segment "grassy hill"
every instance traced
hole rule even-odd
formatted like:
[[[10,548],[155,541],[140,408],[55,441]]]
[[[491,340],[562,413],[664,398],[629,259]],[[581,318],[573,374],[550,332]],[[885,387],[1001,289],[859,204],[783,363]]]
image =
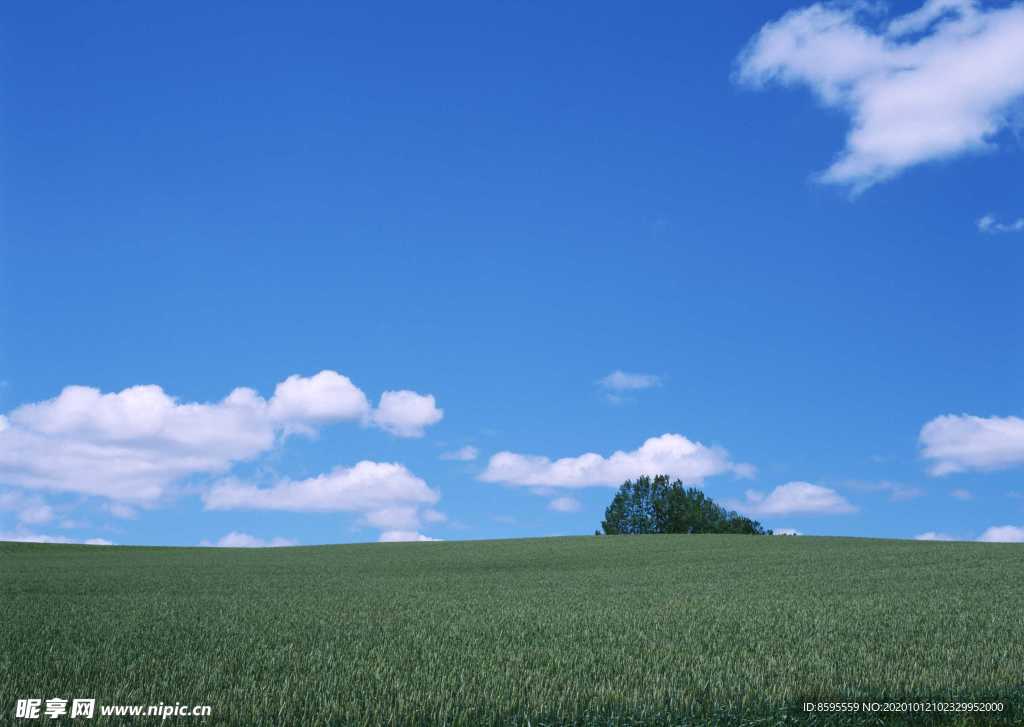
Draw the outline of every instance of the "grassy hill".
[[[938,723],[1024,719],[1024,546],[800,537],[664,535],[305,547],[263,550],[76,546],[0,543],[0,722],[13,714],[16,698],[95,697],[98,704],[209,704],[213,723],[302,725],[439,723],[484,724],[753,722],[774,723],[787,714],[801,718],[802,701],[878,700],[1005,701],[1002,715],[929,715]]]

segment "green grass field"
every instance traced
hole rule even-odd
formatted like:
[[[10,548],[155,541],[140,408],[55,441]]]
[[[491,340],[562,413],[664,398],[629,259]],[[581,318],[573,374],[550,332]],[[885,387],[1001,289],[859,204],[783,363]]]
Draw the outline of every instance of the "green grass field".
[[[0,543],[0,721],[12,719],[17,698],[95,697],[98,704],[209,704],[214,715],[206,723],[298,725],[375,724],[586,724],[775,723],[801,715],[800,702],[821,700],[1004,701],[1002,715],[941,717],[939,723],[1022,722],[1024,712],[1024,546],[800,537],[660,535],[307,547],[259,550],[74,546]],[[151,716],[131,723],[156,724]]]

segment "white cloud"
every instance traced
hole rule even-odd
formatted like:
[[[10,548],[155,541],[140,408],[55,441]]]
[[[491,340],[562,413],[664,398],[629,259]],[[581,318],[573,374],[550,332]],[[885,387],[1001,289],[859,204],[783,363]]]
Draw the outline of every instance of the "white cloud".
[[[929,531],[915,536],[914,540],[927,541],[952,541],[956,539],[952,536],[944,533]]]
[[[792,528],[776,528],[772,530],[774,535],[779,535],[798,536],[803,534],[799,531]]]
[[[816,4],[793,11],[762,27],[738,58],[737,81],[758,88],[771,83],[808,86],[826,106],[841,109],[850,116],[851,126],[843,152],[819,178],[824,182],[851,185],[857,192],[915,165],[990,147],[995,136],[1012,123],[1012,111],[1024,95],[1024,3],[986,9],[972,0],[930,0],[917,10],[881,25],[864,3]]]
[[[378,426],[396,436],[403,437],[423,437],[425,427],[435,424],[443,418],[443,410],[438,408],[433,395],[421,395],[412,391],[403,390],[399,391],[387,391],[382,394],[377,408],[373,413],[373,422]]]
[[[65,544],[77,542],[73,540],[62,536],[52,536],[27,532],[10,532],[6,533],[0,533],[0,541],[15,542],[44,543],[63,543]]]
[[[856,508],[836,491],[825,487],[805,482],[795,481],[778,486],[766,495],[758,491],[748,490],[745,494],[745,501],[733,501],[725,503],[725,506],[749,515],[762,516],[801,514],[839,514],[855,512]]]
[[[100,538],[92,538],[82,541],[76,540],[61,536],[53,536],[42,534],[20,531],[6,533],[0,532],[0,541],[17,542],[44,543],[71,544],[100,545],[114,545],[111,541]]]
[[[963,501],[967,501],[973,499],[973,495],[969,490],[963,489],[958,488],[951,491],[950,494],[952,497]]]
[[[217,403],[182,403],[155,385],[133,386],[116,393],[104,393],[92,387],[67,386],[53,399],[18,407],[0,419],[0,482],[25,487],[94,495],[132,504],[151,503],[166,495],[173,484],[191,476],[218,474],[270,450],[281,435],[293,432],[315,434],[315,426],[346,420],[368,423],[371,414],[364,394],[345,377],[333,371],[323,371],[311,377],[292,376],[279,384],[269,402],[252,389],[237,388]],[[416,401],[427,401],[434,408],[433,398],[410,392],[387,392],[383,398],[382,427],[406,437],[416,426]],[[412,401],[415,411],[402,420],[402,404]],[[421,413],[418,427],[434,421]],[[387,394],[401,394],[400,400],[392,403]]]
[[[15,513],[19,522],[27,524],[41,524],[51,521],[54,517],[54,510],[40,498],[15,491],[0,492],[0,511],[10,511]]]
[[[274,433],[263,415],[265,404],[251,389],[237,389],[218,404],[179,404],[157,386],[135,386],[114,394],[104,394],[93,388],[69,385],[55,399],[19,407],[8,414],[10,426],[0,434],[0,481],[25,487],[77,492],[131,501],[144,501],[158,498],[169,483],[195,473],[222,471],[233,461],[246,459],[273,446]]]
[[[30,506],[23,509],[18,513],[19,520],[27,524],[39,524],[48,522],[53,519],[54,513],[51,507],[45,504],[38,504],[40,505]]]
[[[1011,232],[1019,232],[1024,231],[1024,218],[1020,218],[1006,223],[1001,223],[992,215],[986,215],[979,219],[977,224],[979,231],[992,234]]]
[[[994,526],[987,529],[977,540],[984,542],[1019,543],[1024,543],[1024,527],[1007,526]]]
[[[421,519],[433,523],[444,521],[446,516],[428,507],[440,499],[440,494],[400,464],[362,461],[350,468],[338,467],[328,473],[302,480],[282,480],[269,487],[262,487],[233,478],[218,481],[202,497],[207,510],[245,509],[302,512],[347,512],[360,513],[364,522],[376,528],[390,532],[414,532],[419,528]],[[427,507],[421,514],[420,507]]]
[[[138,513],[136,509],[122,503],[116,502],[111,502],[106,505],[106,510],[115,517],[122,519],[135,519]]]
[[[417,508],[413,506],[400,506],[398,507],[388,507],[370,511],[366,514],[365,519],[368,524],[379,529],[396,530],[414,530],[420,526],[420,514]]]
[[[617,486],[626,480],[645,475],[665,474],[682,480],[687,484],[700,484],[707,477],[730,472],[742,476],[749,476],[753,469],[751,465],[738,464],[731,461],[726,450],[692,441],[681,435],[672,433],[647,439],[638,449],[631,451],[617,451],[607,457],[594,453],[552,460],[544,456],[526,455],[505,451],[491,457],[487,467],[479,478],[484,481],[529,486],[578,488],[598,485]]]
[[[206,547],[247,548],[284,547],[298,545],[296,541],[280,537],[276,537],[266,540],[242,532],[232,531],[214,542],[203,540],[199,545]]]
[[[469,461],[473,461],[477,459],[479,453],[476,447],[467,445],[457,450],[442,453],[439,458],[443,460],[461,461],[465,462]]]
[[[882,481],[878,482],[854,482],[849,485],[851,488],[865,492],[883,492],[888,493],[890,502],[901,502],[915,499],[923,496],[927,493],[921,488],[890,481]]]
[[[922,457],[935,461],[930,470],[931,474],[938,476],[970,470],[996,470],[1024,464],[1024,420],[1014,416],[985,418],[963,414],[939,416],[925,424],[920,433],[919,440],[923,448]]]
[[[339,467],[326,474],[302,480],[283,480],[268,488],[263,488],[234,479],[227,479],[216,483],[203,497],[206,509],[214,510],[235,509],[277,510],[301,512],[367,512],[386,509],[398,503],[434,504],[440,499],[439,493],[398,463],[381,463],[363,460],[350,468]]]
[[[549,509],[557,512],[576,512],[580,510],[582,506],[579,500],[571,497],[559,497],[552,500],[548,506]]]
[[[370,405],[363,391],[354,385],[349,378],[334,371],[324,370],[311,377],[292,375],[276,386],[274,395],[269,404],[269,416],[276,422],[290,423],[305,429],[312,423],[345,420],[364,420],[370,415]]]
[[[661,385],[661,378],[657,375],[638,373],[628,373],[620,370],[616,370],[604,377],[598,382],[603,388],[615,391],[622,391],[639,390],[657,387]]]
[[[415,531],[389,530],[382,533],[379,538],[379,542],[435,542],[439,539],[432,538]]]

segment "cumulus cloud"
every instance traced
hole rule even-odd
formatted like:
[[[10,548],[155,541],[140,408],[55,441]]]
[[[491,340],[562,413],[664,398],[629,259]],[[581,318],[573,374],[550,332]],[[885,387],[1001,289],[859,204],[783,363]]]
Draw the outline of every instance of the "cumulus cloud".
[[[435,542],[439,539],[429,537],[418,532],[413,531],[392,530],[381,533],[378,542]]]
[[[382,463],[363,460],[351,468],[339,467],[326,474],[302,480],[283,480],[270,487],[260,487],[234,479],[227,479],[216,483],[203,497],[205,508],[211,510],[242,509],[294,511],[298,512],[365,512],[385,509],[402,502],[411,503],[434,504],[439,500],[440,494],[398,463]]]
[[[958,499],[962,501],[967,501],[973,499],[973,494],[968,490],[959,488],[951,491],[950,494],[953,498]]]
[[[274,395],[269,403],[268,414],[272,420],[306,429],[313,423],[346,420],[365,420],[370,414],[370,405],[363,391],[354,385],[349,378],[334,371],[325,370],[311,377],[292,375],[276,386]]]
[[[171,485],[192,476],[224,473],[238,462],[249,460],[271,449],[281,435],[294,432],[315,433],[317,426],[345,420],[367,423],[374,419],[364,394],[346,377],[328,370],[311,377],[291,376],[277,386],[269,402],[250,388],[237,388],[221,401],[212,403],[182,403],[155,385],[135,386],[110,394],[85,386],[67,386],[54,399],[23,405],[0,417],[0,482],[18,486],[100,496],[130,504],[150,503],[164,496]],[[432,397],[409,392],[385,392],[379,426],[404,437],[440,418]],[[423,414],[425,400],[436,414]],[[414,411],[403,416],[403,405],[409,405]]]
[[[953,536],[943,533],[933,531],[929,531],[915,536],[914,540],[927,541],[951,541],[956,539]]]
[[[203,540],[199,545],[206,547],[247,548],[284,547],[298,545],[296,541],[280,537],[275,537],[268,540],[262,539],[243,532],[233,531],[215,541]]]
[[[1024,527],[1019,527],[1006,525],[1004,526],[994,526],[987,529],[977,540],[984,542],[1019,543],[1024,543]]]
[[[421,517],[428,522],[439,522],[444,515],[428,509],[440,499],[440,493],[429,487],[425,481],[414,475],[401,464],[362,461],[350,468],[338,467],[328,473],[301,480],[282,480],[266,488],[231,478],[215,483],[202,497],[207,510],[273,510],[297,512],[346,512],[359,513],[365,522],[374,527],[390,531],[414,531],[419,527]],[[419,507],[429,507],[422,516]]]
[[[687,484],[701,484],[707,477],[727,473],[748,477],[753,470],[752,466],[732,462],[726,450],[692,441],[681,435],[671,433],[647,439],[637,450],[615,452],[607,457],[594,453],[552,460],[542,456],[521,454],[505,451],[493,455],[480,479],[484,481],[526,486],[578,488],[592,486],[617,486],[626,480],[642,475],[666,474]]]
[[[479,453],[475,447],[467,445],[456,450],[445,452],[440,455],[440,459],[444,460],[459,461],[467,462],[476,460]]]
[[[237,389],[218,404],[179,404],[158,386],[136,386],[109,395],[91,387],[68,386],[54,399],[20,407],[7,414],[10,425],[0,433],[0,481],[25,487],[74,492],[131,501],[156,500],[169,483],[195,473],[221,471],[234,461],[247,459],[272,446],[274,434],[263,413],[266,404],[250,389]]]
[[[788,13],[761,28],[737,59],[737,81],[758,89],[772,83],[809,87],[824,105],[844,111],[852,121],[845,147],[833,164],[820,175],[821,181],[851,186],[858,192],[911,166],[990,147],[996,134],[1012,125],[1013,113],[1024,95],[1024,4],[1017,2],[1001,7],[984,8],[972,0],[929,0],[917,10],[885,22],[864,3],[834,4],[817,3]]]
[[[776,528],[772,530],[774,535],[781,535],[798,536],[803,534],[799,531],[792,528]]]
[[[576,512],[580,510],[582,506],[579,500],[571,497],[559,497],[552,500],[548,506],[549,509],[557,512]]]
[[[377,408],[373,414],[373,422],[378,426],[396,436],[414,438],[423,436],[425,428],[438,422],[443,418],[443,410],[436,406],[435,398],[431,395],[421,395],[412,391],[402,390],[400,391],[387,391],[382,394]]]
[[[919,435],[923,458],[934,460],[929,472],[937,476],[972,470],[992,470],[1003,469],[1024,464],[1024,419],[1016,417],[980,417],[963,414],[939,416],[925,424]]]
[[[1011,232],[1019,232],[1024,231],[1024,218],[1020,218],[1006,223],[999,222],[993,215],[985,215],[978,220],[977,224],[979,231],[992,234]]]
[[[638,373],[628,373],[620,370],[616,370],[601,379],[598,383],[603,388],[614,391],[629,391],[653,388],[661,385],[661,378],[657,375]]]
[[[753,490],[747,490],[744,501],[732,501],[724,504],[728,507],[748,515],[759,516],[766,516],[800,514],[841,514],[855,512],[856,508],[835,490],[806,482],[795,481],[778,486],[767,494]]]

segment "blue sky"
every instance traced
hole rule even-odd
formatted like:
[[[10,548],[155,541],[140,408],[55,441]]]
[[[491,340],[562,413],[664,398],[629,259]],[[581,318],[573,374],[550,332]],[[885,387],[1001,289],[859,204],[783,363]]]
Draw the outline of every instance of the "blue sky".
[[[321,543],[416,538],[464,539],[593,533],[624,472],[667,469],[770,526],[827,535],[1024,540],[1024,295],[1024,185],[1024,3],[893,2],[886,12],[773,2],[722,4],[405,4],[339,8],[326,3],[129,5],[108,3],[7,7],[2,15],[2,345],[0,364],[0,536],[7,539],[100,540],[122,544]]]

